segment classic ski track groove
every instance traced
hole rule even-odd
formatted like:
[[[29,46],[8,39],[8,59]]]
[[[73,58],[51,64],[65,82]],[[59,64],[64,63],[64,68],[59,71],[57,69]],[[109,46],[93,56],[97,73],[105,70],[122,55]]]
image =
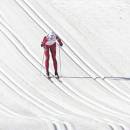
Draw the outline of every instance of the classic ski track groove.
[[[18,50],[29,62],[39,71],[39,70],[28,58],[24,55],[23,54],[19,48],[15,45],[15,46]],[[9,37],[8,40],[10,40]],[[80,116],[79,114],[78,116]],[[12,40],[11,41],[12,43]],[[19,40],[19,42],[20,42],[20,41]],[[13,44],[14,46],[14,43]],[[63,92],[64,92],[64,91],[63,90]],[[67,94],[67,93],[66,92],[66,94]],[[72,97],[72,96],[71,95],[71,97]],[[88,119],[88,116],[87,117]]]
[[[20,114],[15,112],[12,110],[11,110],[4,106],[0,104],[0,108],[2,112],[3,111],[5,114],[6,112],[6,115],[10,116],[8,117],[17,118],[15,117],[19,118],[28,119],[35,120],[40,122],[43,121],[48,125],[48,123],[50,127],[51,125],[54,129],[56,124],[57,123],[52,123],[50,122],[55,122],[58,120],[54,118],[52,118],[52,115],[48,120],[48,117],[44,117],[40,118],[42,117],[39,118],[35,117],[31,117],[23,115]],[[16,89],[15,91],[14,88],[12,88],[9,84],[8,86],[8,82],[4,80],[0,77],[0,81],[1,81],[9,88],[13,90],[11,91],[13,91],[23,98],[24,98],[28,101],[32,103],[34,105],[35,103],[26,98],[26,96],[24,93],[25,96],[22,95],[24,94],[19,93]],[[36,107],[39,109],[42,109],[40,107],[38,108],[38,106],[36,104],[35,107]],[[14,82],[13,84],[15,85]],[[16,87],[18,87],[17,85]],[[59,122],[61,122],[60,120]],[[63,124],[64,126],[64,123]]]
[[[54,125],[56,124],[52,124],[53,119],[51,122],[49,118],[49,120],[44,118],[40,118],[40,119],[36,117],[32,117],[21,115],[15,112],[14,112],[1,104],[0,105],[0,112],[1,110],[4,114],[5,112],[5,116],[6,114],[7,116],[13,118],[17,118],[15,119],[20,118],[25,119],[32,120],[40,122],[41,122],[45,121],[43,122],[47,124],[46,125],[52,126],[52,128],[54,128]],[[5,82],[0,79],[4,84],[8,86]],[[69,127],[69,124],[68,125]],[[53,130],[54,130],[55,129],[53,129]]]
[[[51,108],[45,108],[45,107],[47,105],[47,106],[52,107],[49,105],[48,104],[45,105],[45,102],[43,102],[41,103],[41,100],[39,104],[39,101],[40,99],[38,99],[35,97],[31,95],[30,94],[30,93],[25,92],[25,90],[23,90],[20,88],[19,85],[16,84],[8,78],[7,74],[6,77],[6,79],[7,77],[9,81],[10,80],[14,85],[15,86],[17,87],[13,88],[6,84],[8,84],[8,83],[4,81],[2,80],[4,79],[0,79],[1,81],[5,83],[5,84],[19,95],[26,99],[28,101],[35,105],[35,107],[37,107],[39,109],[47,111],[50,113],[52,113],[54,115],[58,112],[52,112],[52,110],[48,110],[50,111],[47,110]],[[17,88],[21,89],[20,91],[24,91],[22,93],[24,93],[26,94],[22,95],[24,94],[21,94],[21,92],[19,92],[18,90],[14,90],[17,89]],[[50,120],[57,120],[57,119],[53,117],[54,118],[50,117],[51,118],[53,118]],[[54,109],[54,111],[57,111],[57,108],[56,110],[54,107],[50,109]],[[28,61],[28,58],[23,54],[23,55]],[[59,115],[61,113],[62,115],[61,111],[58,111]],[[44,103],[45,106],[44,106],[44,108],[41,104],[42,104]],[[9,38],[7,39],[10,40],[12,42]],[[16,46],[15,47],[19,50]],[[32,65],[36,67],[35,68],[37,67],[34,65]],[[16,114],[15,112],[16,115],[20,115],[18,114]],[[62,119],[58,120],[61,122],[60,120]],[[31,63],[30,60],[29,62]],[[63,125],[64,127],[64,122]],[[13,113],[14,115],[14,111]]]
[[[126,96],[125,98],[126,95],[118,94],[121,92],[113,92],[113,89],[112,91],[110,87],[111,85],[103,81],[106,81],[101,79],[104,79],[106,77],[103,78],[99,77],[101,78],[98,77],[96,78],[93,79],[102,86],[106,88],[106,89],[112,93],[113,93],[120,98],[121,98],[129,103],[130,102],[129,98],[128,100]],[[46,27],[47,25],[50,30],[50,28],[44,21],[42,18],[39,18],[40,16],[29,6],[26,2],[25,5],[26,3],[28,7],[31,8],[31,12],[32,10],[34,14],[37,15],[37,16],[41,21],[45,23],[43,24],[46,24]],[[36,19],[35,21],[29,14],[25,9],[26,8],[23,8],[20,4],[20,8],[21,6],[22,8],[29,16],[30,17],[31,17],[31,20],[32,18],[35,23]],[[66,53],[71,59],[72,59],[70,55]],[[82,67],[78,65],[81,69]],[[86,70],[85,72],[88,74]],[[72,61],[75,62],[77,64],[74,60]],[[16,2],[18,1],[16,0],[15,0]],[[24,0],[24,2],[25,2],[25,1]],[[19,3],[18,2],[18,4],[19,4]],[[37,23],[38,25],[38,22]],[[41,26],[41,25],[40,24],[40,26]],[[42,26],[42,28],[43,28],[43,27]],[[45,29],[44,28],[44,30],[45,30]],[[71,50],[72,50],[72,49],[71,48]],[[65,52],[65,51],[64,50],[64,52]]]
[[[126,99],[124,100],[128,100],[129,103],[130,101],[128,94],[122,91],[116,87],[117,86],[112,83],[113,82],[107,81],[107,79],[101,74],[99,73],[101,72],[97,72],[91,65],[87,65],[89,64],[85,62],[84,63],[83,58],[81,58],[80,54],[77,54],[70,46],[66,44],[66,45],[77,58],[87,67],[91,70],[93,70],[91,71],[98,75],[101,75],[97,77],[101,77],[99,78],[104,80],[99,80],[98,82],[98,78],[95,78],[98,76],[94,76],[96,77],[94,78],[97,82],[105,87],[111,92],[112,92],[116,95],[117,95],[121,98]],[[27,0],[23,0],[24,3],[32,10],[35,15],[37,15],[37,16],[43,23],[47,25],[50,30],[51,28],[46,21],[43,20],[45,19],[41,18],[41,16],[36,12],[35,12],[33,8],[26,2],[25,1]],[[19,1],[17,0],[16,0],[14,1]],[[105,84],[105,85],[102,84],[106,83]],[[88,71],[87,73],[89,74]]]
[[[36,99],[34,99],[29,95],[31,94],[28,94],[23,90],[18,86],[20,85],[18,85],[12,81],[9,77],[2,72],[0,70],[1,74],[3,74],[5,78],[8,78],[5,80],[10,80],[8,81],[12,84],[11,86],[7,83],[9,82],[4,80],[6,79],[3,80],[3,77],[2,79],[0,75],[0,80],[9,88],[16,93],[21,97],[26,99],[26,101],[30,102],[32,104],[37,108],[43,111],[48,112],[48,108],[38,105],[43,103],[37,103],[39,102],[34,100]],[[15,112],[12,112],[14,111],[8,109],[8,108],[1,105],[0,104],[0,108],[4,109],[4,112],[8,113],[8,115],[15,117],[17,117],[27,119],[40,120],[38,121],[42,120],[45,121],[49,120],[47,121],[51,120],[53,122],[57,122],[55,121],[61,122],[62,122],[62,121],[55,118],[51,116],[49,117],[45,117],[45,116],[39,119],[33,117],[29,117],[24,115],[24,116]],[[53,113],[57,113],[52,111],[52,110],[49,110],[49,113],[53,115],[55,114]],[[54,126],[55,125],[57,126],[57,124],[53,124],[53,128]],[[63,126],[67,126],[64,124],[63,122]],[[18,90],[17,89],[17,88],[21,90],[20,91]],[[10,87],[13,86],[15,87]]]
[[[33,57],[38,62],[37,59],[35,57],[33,57],[33,55],[30,54]],[[76,92],[73,92],[73,93],[76,93],[77,96],[77,93]],[[70,90],[73,91],[73,90]],[[69,54],[68,55],[69,56]],[[36,21],[35,21],[36,22]],[[39,27],[40,27],[40,26]],[[23,45],[24,46],[24,45]],[[70,49],[71,49],[71,48]],[[73,51],[73,50],[72,50]],[[29,54],[29,53],[28,53]],[[25,57],[25,56],[24,57]],[[34,65],[35,66],[35,65]],[[35,68],[36,68],[36,67]],[[57,85],[56,85],[57,86]],[[64,91],[64,90],[63,91]],[[79,95],[78,96],[79,96]]]
[[[13,43],[12,40],[11,40],[8,38],[13,44],[17,49],[27,60],[28,62],[29,60],[29,64],[30,63],[39,71],[41,70],[35,66],[27,57],[28,56],[24,56],[26,55],[22,52],[21,51],[16,45],[16,44]],[[73,98],[72,95],[71,96],[70,94],[68,95],[68,94],[68,93],[63,90],[62,89],[61,87],[61,91],[63,91],[65,93],[69,96],[69,95],[70,95],[72,98]],[[8,36],[5,34],[3,34],[7,36],[6,37]],[[58,85],[54,84],[55,85],[57,86]],[[31,56],[32,56],[32,55],[31,54]],[[58,87],[58,88],[59,88],[60,87]]]
[[[31,19],[35,22],[37,20],[34,21],[34,19],[29,15],[28,11],[25,10],[25,8],[21,8],[30,16]],[[66,56],[69,56],[70,58],[69,54]],[[21,7],[23,6],[21,5],[20,5]],[[36,13],[35,12],[35,14],[36,14]],[[38,25],[38,22],[37,23]],[[47,26],[48,26],[48,25],[47,24]],[[40,26],[39,25],[39,27],[40,27]],[[43,27],[42,26],[42,28],[43,28]],[[45,30],[45,29],[44,28],[44,30]],[[71,48],[71,50],[72,50],[72,49]],[[66,52],[66,54],[67,54],[67,53]],[[71,58],[71,59],[72,59],[73,58]],[[81,66],[80,67],[81,69]],[[72,91],[73,91],[73,90],[72,89]],[[75,93],[76,93],[76,92],[75,91]]]

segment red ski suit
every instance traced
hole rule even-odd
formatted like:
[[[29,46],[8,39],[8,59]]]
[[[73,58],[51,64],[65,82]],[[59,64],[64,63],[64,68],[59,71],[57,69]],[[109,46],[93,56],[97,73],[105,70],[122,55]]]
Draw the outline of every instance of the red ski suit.
[[[50,44],[52,45],[48,45],[47,43],[49,40],[49,39],[46,35],[43,39],[41,46],[42,47],[44,47],[45,63],[46,74],[47,73],[49,73],[49,59],[50,55],[49,54],[49,50],[50,50],[53,61],[54,71],[55,69],[55,75],[57,72],[57,67],[56,52],[56,41],[58,41],[59,45],[62,46],[63,44],[61,41],[61,40],[57,35],[54,41],[53,39],[53,43]]]

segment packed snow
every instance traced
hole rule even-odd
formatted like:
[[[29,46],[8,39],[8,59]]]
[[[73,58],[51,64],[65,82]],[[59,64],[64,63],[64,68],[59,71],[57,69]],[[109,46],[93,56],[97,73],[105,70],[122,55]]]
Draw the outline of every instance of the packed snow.
[[[130,47],[130,2],[127,0],[70,0],[17,0],[1,0],[0,9],[0,38],[1,42],[0,51],[0,130],[80,130],[130,130]],[[57,44],[57,51],[58,71],[60,76],[60,80],[53,78],[49,81],[45,75],[45,68],[44,64],[45,58],[43,54],[43,48],[41,48],[41,42],[44,36],[52,29],[62,40],[64,45],[60,48]],[[54,74],[52,59],[50,59],[50,72]]]

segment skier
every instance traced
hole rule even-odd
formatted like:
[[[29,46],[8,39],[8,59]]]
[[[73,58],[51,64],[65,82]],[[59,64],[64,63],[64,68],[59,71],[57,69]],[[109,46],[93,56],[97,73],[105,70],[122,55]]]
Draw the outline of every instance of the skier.
[[[59,78],[58,71],[57,72],[57,67],[56,52],[56,44],[58,40],[59,45],[62,46],[63,44],[60,38],[52,31],[50,32],[45,36],[44,37],[42,42],[40,43],[42,43],[41,46],[42,47],[44,48],[45,61],[45,65],[46,73],[47,77],[50,78],[49,71],[49,56],[50,58],[49,53],[49,49],[50,51],[52,56],[54,69],[55,71],[55,77],[58,78]]]

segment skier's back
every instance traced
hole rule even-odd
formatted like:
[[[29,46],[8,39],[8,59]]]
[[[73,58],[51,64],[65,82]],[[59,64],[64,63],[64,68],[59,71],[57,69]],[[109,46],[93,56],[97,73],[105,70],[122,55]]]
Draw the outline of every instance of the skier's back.
[[[55,75],[58,79],[59,77],[57,69],[57,65],[56,54],[56,44],[58,40],[59,45],[62,46],[63,44],[60,38],[52,31],[50,32],[45,36],[44,36],[41,46],[42,47],[44,48],[45,62],[46,75],[49,77],[50,76],[49,73],[49,56],[50,58],[49,51],[50,51],[52,56],[54,69],[55,71]]]

